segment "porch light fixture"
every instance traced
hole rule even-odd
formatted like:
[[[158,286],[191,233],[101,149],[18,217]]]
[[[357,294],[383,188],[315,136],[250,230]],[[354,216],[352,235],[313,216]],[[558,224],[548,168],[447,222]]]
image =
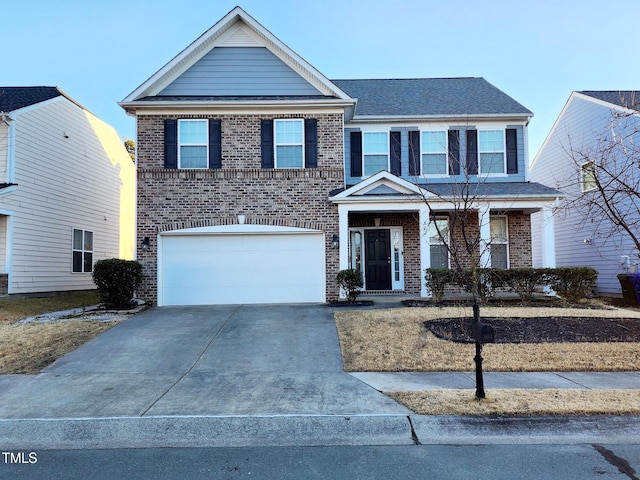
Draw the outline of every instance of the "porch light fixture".
[[[149,249],[150,243],[150,238],[145,236],[142,242],[142,249],[143,251],[147,251]]]
[[[375,218],[374,219],[374,225],[377,227],[379,227],[381,222],[381,218],[377,217]]]
[[[337,249],[339,246],[339,239],[338,235],[334,234],[332,238],[332,242],[331,244],[333,249]]]

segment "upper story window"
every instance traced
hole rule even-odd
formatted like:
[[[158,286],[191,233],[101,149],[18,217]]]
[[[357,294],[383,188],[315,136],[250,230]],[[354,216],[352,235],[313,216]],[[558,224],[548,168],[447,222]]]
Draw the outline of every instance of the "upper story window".
[[[585,192],[596,189],[597,185],[596,180],[596,175],[595,166],[593,162],[586,162],[581,167],[581,183],[582,191]]]
[[[178,125],[178,151],[179,155],[178,162],[178,168],[185,169],[203,169],[208,168],[208,124],[207,120],[190,120],[179,120]]]
[[[279,120],[274,121],[275,162],[275,168],[303,168],[304,164],[304,121],[301,119],[295,119]]]
[[[508,231],[507,216],[490,216],[490,234],[491,238],[490,243],[491,268],[497,268],[506,269],[509,267],[508,256]]]
[[[478,133],[478,148],[480,167],[481,174],[503,174],[506,172],[505,165],[505,130],[480,130]]]
[[[422,175],[448,175],[447,154],[447,132],[443,131],[422,131],[421,144],[422,149],[421,156]]]
[[[363,132],[363,176],[370,176],[382,170],[389,170],[389,132]]]
[[[76,273],[93,272],[93,232],[79,229],[73,229],[72,248],[72,272]]]

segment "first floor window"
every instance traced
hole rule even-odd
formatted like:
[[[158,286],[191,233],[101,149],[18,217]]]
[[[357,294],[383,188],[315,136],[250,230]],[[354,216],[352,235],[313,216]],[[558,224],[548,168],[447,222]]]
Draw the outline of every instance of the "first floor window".
[[[178,136],[179,168],[184,169],[203,169],[208,168],[208,120],[179,120]]]
[[[480,170],[481,174],[488,174],[505,173],[505,134],[504,130],[482,130],[478,132],[478,138]]]
[[[388,132],[363,132],[363,176],[370,176],[382,170],[389,170],[389,136]]]
[[[491,263],[492,268],[508,269],[508,235],[507,216],[492,216],[490,219],[490,231],[491,241],[490,245]]]
[[[448,173],[447,168],[447,132],[443,131],[426,131],[422,133],[422,175],[445,175]]]
[[[449,240],[449,222],[447,218],[435,218],[430,221],[429,226],[430,258],[430,262],[431,268],[449,268],[449,252],[447,247]]]
[[[72,270],[74,273],[93,272],[93,232],[79,229],[73,229],[72,250]]]
[[[595,166],[593,162],[587,162],[581,166],[581,181],[582,191],[584,192],[595,189],[597,185],[596,182],[596,177]]]
[[[285,120],[274,120],[275,159],[275,168],[303,168],[304,164],[304,119],[289,119]]]

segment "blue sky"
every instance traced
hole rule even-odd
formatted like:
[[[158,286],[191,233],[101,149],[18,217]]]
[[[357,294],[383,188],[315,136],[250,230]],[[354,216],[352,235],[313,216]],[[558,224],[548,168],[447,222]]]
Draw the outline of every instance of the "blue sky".
[[[323,0],[315,3],[296,0],[172,0],[58,0],[54,2],[25,0],[3,3],[0,86],[56,85],[103,120],[114,126],[121,137],[135,138],[134,121],[116,104],[237,5],[241,7],[328,78],[393,78],[482,76],[534,112],[529,131],[531,161],[573,90],[640,90],[640,64],[632,53],[638,48],[640,36],[634,24],[640,12],[638,0],[538,0],[532,3],[509,0],[462,0],[447,2],[440,0]]]

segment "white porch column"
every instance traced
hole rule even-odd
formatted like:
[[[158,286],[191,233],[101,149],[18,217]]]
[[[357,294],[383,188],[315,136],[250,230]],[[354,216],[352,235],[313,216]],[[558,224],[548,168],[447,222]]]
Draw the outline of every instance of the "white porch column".
[[[553,206],[548,205],[543,207],[542,213],[543,215],[541,244],[542,258],[542,268],[556,268],[555,236],[555,228],[553,212]]]
[[[426,205],[419,208],[419,240],[420,262],[420,271],[421,297],[431,297],[431,292],[427,290],[424,277],[426,268],[430,268],[430,253],[429,230],[429,210]]]
[[[481,204],[478,209],[478,215],[480,234],[480,262],[479,266],[482,268],[487,268],[491,266],[490,241],[491,241],[490,230],[490,208],[488,204]]]
[[[350,268],[349,261],[349,245],[350,241],[349,237],[348,220],[348,215],[349,211],[347,205],[338,204],[339,228],[339,270],[342,270]],[[340,289],[340,299],[346,299],[346,292]]]

